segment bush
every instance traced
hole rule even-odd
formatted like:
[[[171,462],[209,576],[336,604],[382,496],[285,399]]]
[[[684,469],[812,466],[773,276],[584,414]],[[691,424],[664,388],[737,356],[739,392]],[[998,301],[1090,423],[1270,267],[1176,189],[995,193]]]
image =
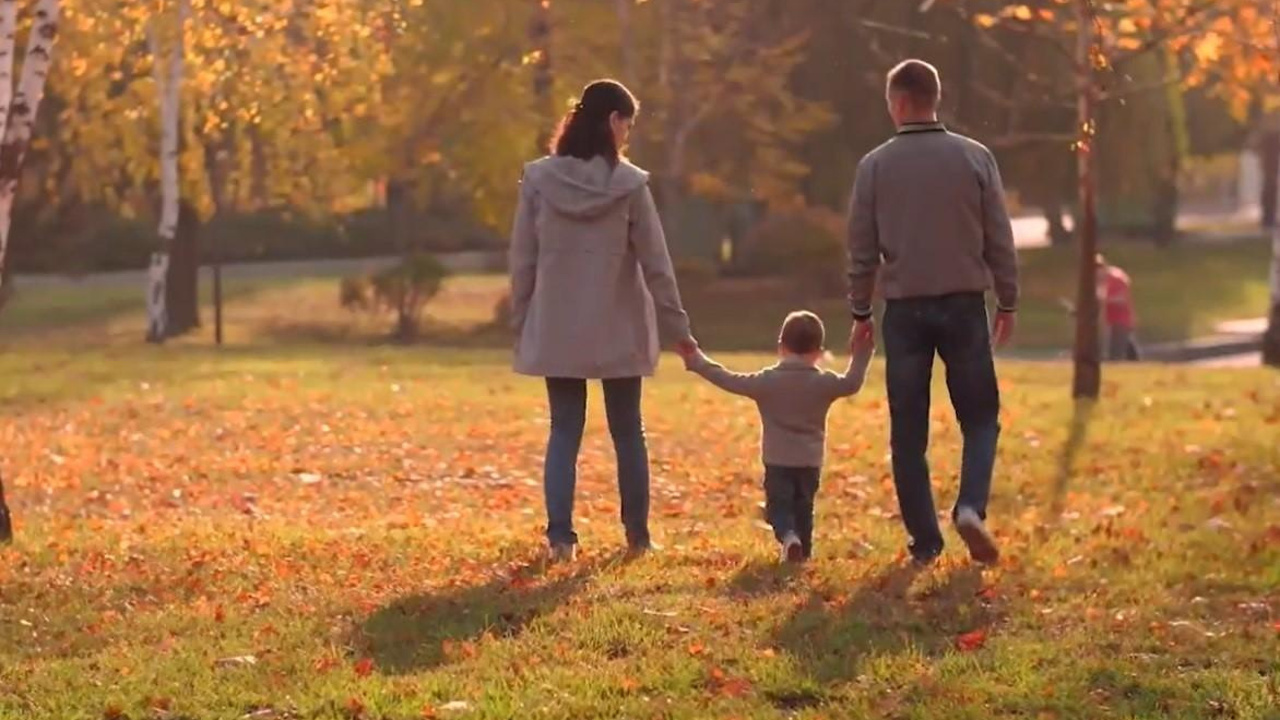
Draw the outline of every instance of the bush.
[[[396,320],[394,335],[398,340],[411,341],[417,337],[426,305],[439,293],[450,272],[434,255],[417,254],[408,257],[397,265],[368,276],[342,279],[340,290],[340,303],[345,309],[370,311],[387,310],[395,314]]]
[[[833,211],[816,208],[804,208],[770,215],[753,230],[746,239],[738,266],[738,271],[755,276],[785,276],[794,280],[803,291],[825,297],[844,294],[847,282],[847,252],[844,240],[844,219]]]
[[[334,218],[312,219],[283,209],[224,215],[201,226],[199,234],[203,264],[218,258],[224,263],[380,257],[400,254],[388,229],[389,223],[385,209],[370,209]],[[24,227],[12,247],[14,271],[22,273],[87,273],[146,268],[157,241],[155,224],[152,220],[126,219],[114,216],[104,209],[95,209],[92,225],[72,231],[47,224]],[[502,246],[504,238],[464,217],[434,216],[417,219],[411,242],[424,252],[444,252],[466,250],[491,250]]]

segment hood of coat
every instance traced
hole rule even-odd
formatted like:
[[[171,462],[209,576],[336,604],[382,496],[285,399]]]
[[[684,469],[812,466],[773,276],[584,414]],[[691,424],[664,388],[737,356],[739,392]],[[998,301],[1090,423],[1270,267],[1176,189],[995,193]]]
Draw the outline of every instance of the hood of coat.
[[[588,219],[603,215],[631,196],[636,190],[648,183],[649,173],[624,160],[615,166],[601,156],[585,161],[577,158],[551,156],[529,163],[525,168],[523,182],[530,185],[539,197],[558,212],[569,217]]]

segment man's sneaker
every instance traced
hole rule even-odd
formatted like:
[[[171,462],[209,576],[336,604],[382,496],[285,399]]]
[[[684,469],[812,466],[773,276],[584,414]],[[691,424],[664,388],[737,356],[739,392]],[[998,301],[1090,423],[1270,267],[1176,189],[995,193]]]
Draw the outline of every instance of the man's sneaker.
[[[576,545],[572,544],[551,544],[549,548],[549,561],[554,564],[563,563],[572,563],[576,558]]]
[[[782,539],[780,556],[781,562],[794,564],[803,563],[805,559],[802,543],[796,534],[793,532],[788,534]]]
[[[982,519],[972,508],[962,507],[957,510],[955,520],[956,529],[968,547],[972,559],[982,564],[991,565],[995,564],[999,558],[999,551],[994,540],[985,527]]]

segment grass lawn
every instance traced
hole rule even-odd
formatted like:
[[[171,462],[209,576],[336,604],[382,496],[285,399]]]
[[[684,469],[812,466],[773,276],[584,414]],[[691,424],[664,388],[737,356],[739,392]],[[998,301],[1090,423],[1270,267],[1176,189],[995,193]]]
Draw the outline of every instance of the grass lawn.
[[[1143,244],[1120,244],[1107,250],[1110,257],[1133,275],[1140,322],[1140,339],[1146,343],[1184,339],[1211,334],[1218,322],[1262,316],[1267,309],[1269,244],[1258,240],[1215,244],[1190,244],[1162,250]],[[385,339],[391,320],[347,313],[338,307],[337,275],[295,275],[238,277],[228,281],[227,336],[229,342],[368,344]],[[86,284],[20,287],[20,294],[0,315],[0,342],[33,340],[45,346],[55,337],[77,344],[133,343],[145,330],[143,295],[136,283],[91,282]],[[847,305],[841,298],[813,298],[787,280],[686,281],[681,287],[701,341],[712,350],[768,351],[781,320],[790,310],[806,306],[820,313],[831,326],[834,346],[841,343],[847,324]],[[1074,298],[1075,257],[1070,247],[1023,251],[1024,289],[1016,351],[1038,353],[1070,347],[1074,320],[1061,308],[1060,298]],[[431,306],[426,341],[434,346],[501,348],[510,343],[505,329],[493,327],[494,311],[506,288],[501,276],[460,276],[449,281],[444,292]],[[212,336],[208,282],[203,286],[205,330],[186,341],[206,345]]]
[[[547,426],[540,385],[509,375],[502,351],[262,343],[247,339],[221,353],[198,345],[12,348],[0,355],[0,466],[19,522],[17,542],[0,550],[0,719],[187,718],[573,718],[1280,718],[1280,376],[1266,370],[1213,371],[1142,367],[1108,370],[1105,399],[1093,410],[1067,400],[1067,368],[1054,365],[1004,365],[1005,430],[991,519],[1007,555],[999,569],[981,570],[967,563],[955,540],[940,565],[919,574],[907,571],[885,452],[886,410],[878,364],[867,392],[833,411],[830,459],[819,500],[818,559],[796,573],[777,569],[769,535],[759,527],[756,422],[750,406],[697,383],[669,362],[646,393],[653,463],[653,526],[665,552],[633,562],[623,561],[612,457],[596,394],[579,477],[578,516],[585,552],[574,566],[545,568],[540,561],[540,464]],[[939,393],[933,459],[942,508],[954,497],[958,438]],[[765,358],[731,354],[726,362],[747,369]]]

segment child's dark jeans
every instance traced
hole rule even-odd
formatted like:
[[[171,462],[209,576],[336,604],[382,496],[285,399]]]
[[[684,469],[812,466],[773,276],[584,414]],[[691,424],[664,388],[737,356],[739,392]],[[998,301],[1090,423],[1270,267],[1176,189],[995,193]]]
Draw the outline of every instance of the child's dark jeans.
[[[821,467],[790,467],[766,465],[765,471],[766,515],[779,543],[792,531],[800,538],[805,558],[811,557],[814,520],[814,503],[820,480]]]

